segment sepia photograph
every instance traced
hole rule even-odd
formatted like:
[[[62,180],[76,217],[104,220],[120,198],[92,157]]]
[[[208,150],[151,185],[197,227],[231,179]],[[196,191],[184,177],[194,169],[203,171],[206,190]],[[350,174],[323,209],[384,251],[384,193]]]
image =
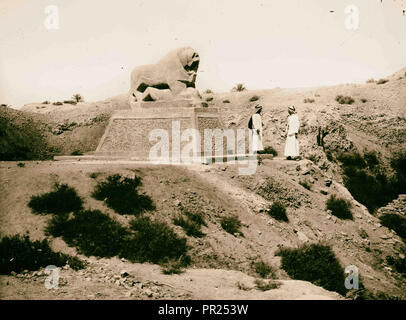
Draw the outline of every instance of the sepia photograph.
[[[406,300],[406,0],[115,0],[0,0],[0,301],[17,300],[102,300],[128,300],[146,311],[149,318],[249,317],[276,300],[332,300],[337,301]]]

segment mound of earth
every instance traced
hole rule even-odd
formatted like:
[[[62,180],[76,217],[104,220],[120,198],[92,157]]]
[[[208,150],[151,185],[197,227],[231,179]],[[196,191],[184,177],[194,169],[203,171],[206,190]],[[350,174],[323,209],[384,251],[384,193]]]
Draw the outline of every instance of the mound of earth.
[[[142,191],[152,197],[157,209],[147,215],[166,222],[181,236],[186,237],[192,262],[184,274],[176,275],[162,275],[158,266],[146,264],[138,265],[116,259],[99,259],[79,255],[74,247],[69,247],[59,238],[48,237],[55,250],[79,256],[90,263],[83,272],[74,272],[67,267],[62,271],[66,280],[57,298],[180,298],[240,298],[244,299],[301,298],[340,298],[306,282],[294,282],[281,267],[280,257],[274,254],[282,247],[296,247],[306,243],[325,243],[331,247],[343,267],[357,265],[367,291],[405,299],[405,278],[387,261],[404,257],[406,251],[403,241],[392,231],[381,225],[378,217],[385,212],[401,213],[404,208],[403,196],[379,210],[377,216],[372,216],[363,205],[357,202],[343,185],[342,172],[338,164],[328,157],[329,152],[373,150],[377,152],[385,164],[394,151],[404,150],[406,145],[406,68],[386,78],[386,83],[352,84],[314,88],[261,90],[226,93],[204,93],[203,98],[209,106],[219,108],[224,127],[231,128],[246,127],[255,105],[259,103],[263,106],[264,145],[274,147],[279,154],[283,154],[287,107],[295,104],[301,123],[299,138],[303,157],[301,161],[286,161],[281,157],[263,161],[253,176],[238,175],[238,164],[217,164],[209,166],[159,166],[127,162],[24,162],[25,166],[12,162],[0,162],[2,181],[0,188],[0,232],[2,236],[28,233],[32,239],[44,239],[44,228],[51,217],[33,214],[27,206],[31,196],[50,191],[55,182],[66,183],[76,188],[87,208],[104,212],[123,225],[128,225],[130,217],[118,214],[90,196],[97,182],[115,173],[130,177],[137,175],[143,178]],[[0,142],[7,154],[18,154],[19,145],[35,150],[16,159],[3,157],[3,160],[42,159],[54,154],[88,153],[95,150],[113,111],[129,108],[125,94],[101,102],[55,105],[32,104],[24,106],[21,112],[3,107],[0,114],[6,129],[1,131]],[[2,297],[47,298],[52,294],[43,289],[42,274],[28,273],[22,275],[2,276]],[[183,213],[185,209],[202,213],[208,226],[202,226],[203,238],[189,237],[180,226],[174,225],[173,219]],[[275,276],[282,286],[261,293],[253,287],[257,275],[252,264],[260,259],[275,268]],[[336,195],[351,202],[354,220],[340,220],[326,210],[326,201],[330,195]],[[279,222],[268,215],[267,210],[276,201],[286,206],[289,222]],[[241,233],[229,234],[221,226],[221,218],[235,215],[241,222]],[[340,104],[335,98],[340,95],[352,97],[353,104]],[[123,269],[128,270],[131,279],[120,277]],[[16,136],[23,143],[13,142]]]
[[[332,247],[342,266],[354,265],[358,267],[365,287],[372,292],[401,297],[405,294],[405,279],[385,262],[388,256],[396,258],[404,253],[404,245],[401,239],[385,227],[361,205],[357,203],[341,184],[328,176],[310,161],[288,162],[280,159],[264,160],[254,176],[238,176],[238,165],[188,166],[157,166],[145,164],[42,162],[25,162],[25,167],[20,167],[14,162],[1,162],[2,185],[0,192],[1,213],[0,220],[0,232],[2,236],[28,233],[32,239],[43,239],[45,226],[51,217],[33,214],[27,205],[31,196],[51,191],[55,182],[66,183],[74,187],[85,202],[85,208],[101,210],[123,225],[128,225],[131,216],[118,214],[90,196],[96,184],[107,176],[116,173],[130,177],[136,175],[142,177],[143,183],[140,191],[150,196],[156,205],[156,210],[145,214],[156,219],[167,222],[180,236],[186,237],[192,262],[185,273],[180,275],[160,275],[160,267],[147,264],[141,268],[126,261],[120,265],[112,260],[81,256],[74,247],[69,247],[59,238],[48,237],[54,250],[77,256],[91,263],[83,272],[62,271],[66,276],[66,282],[58,298],[106,298],[115,296],[125,298],[177,298],[239,298],[243,299],[300,298],[339,298],[310,284],[296,285],[281,267],[280,257],[274,254],[282,247],[296,247],[306,243],[325,243]],[[33,291],[42,284],[32,272],[12,279],[8,276],[1,276],[2,282],[10,282],[13,286],[2,286],[2,296],[15,297],[25,292],[24,298],[45,298],[50,296],[45,289]],[[182,214],[184,209],[202,212],[208,226],[202,226],[203,238],[189,237],[181,227],[174,225],[173,219]],[[254,288],[253,281],[260,278],[253,268],[253,263],[260,260],[274,267],[276,279],[284,284],[278,289],[272,289],[263,293]],[[354,220],[340,220],[326,211],[325,203],[330,193],[345,196],[353,205]],[[276,199],[286,203],[289,223],[280,222],[270,217],[266,210]],[[221,226],[221,218],[235,214],[241,222],[241,235],[227,233]],[[121,280],[120,273],[123,268],[135,276],[134,284]],[[302,178],[313,179],[311,190],[304,188],[299,183]],[[88,291],[84,296],[84,285]]]

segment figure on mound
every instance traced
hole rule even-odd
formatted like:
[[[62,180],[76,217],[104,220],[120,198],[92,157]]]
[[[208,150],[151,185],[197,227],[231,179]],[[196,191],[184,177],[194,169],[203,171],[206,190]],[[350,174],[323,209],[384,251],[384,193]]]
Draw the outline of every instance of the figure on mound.
[[[251,117],[248,124],[248,128],[249,128],[252,140],[252,151],[254,154],[260,151],[264,150],[262,139],[263,141],[262,130],[262,122],[261,118],[262,106],[260,105],[256,105],[255,108],[255,112]]]
[[[299,145],[298,138],[300,123],[294,106],[289,106],[288,111],[289,115],[287,119],[287,125],[285,133],[286,139],[284,154],[287,160],[300,160],[299,149]]]

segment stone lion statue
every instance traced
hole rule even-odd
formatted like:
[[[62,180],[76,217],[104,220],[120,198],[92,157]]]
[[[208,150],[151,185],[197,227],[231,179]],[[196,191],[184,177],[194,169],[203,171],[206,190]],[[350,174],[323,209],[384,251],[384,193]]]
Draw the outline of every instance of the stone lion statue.
[[[131,73],[131,87],[129,93],[130,106],[137,102],[144,101],[171,100],[176,98],[195,99],[200,99],[201,97],[195,86],[196,77],[200,59],[199,55],[190,47],[184,47],[170,52],[156,64],[145,65],[134,68]]]

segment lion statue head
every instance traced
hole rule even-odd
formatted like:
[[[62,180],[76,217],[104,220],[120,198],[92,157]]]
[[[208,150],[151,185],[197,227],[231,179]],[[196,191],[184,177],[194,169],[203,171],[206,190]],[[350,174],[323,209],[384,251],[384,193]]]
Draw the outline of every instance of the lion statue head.
[[[133,102],[144,101],[169,100],[178,98],[185,98],[196,99],[201,97],[199,92],[195,88],[195,83],[200,60],[200,56],[195,50],[190,47],[184,47],[170,52],[155,64],[141,66],[134,68],[131,74],[131,87],[129,93],[130,106]]]

